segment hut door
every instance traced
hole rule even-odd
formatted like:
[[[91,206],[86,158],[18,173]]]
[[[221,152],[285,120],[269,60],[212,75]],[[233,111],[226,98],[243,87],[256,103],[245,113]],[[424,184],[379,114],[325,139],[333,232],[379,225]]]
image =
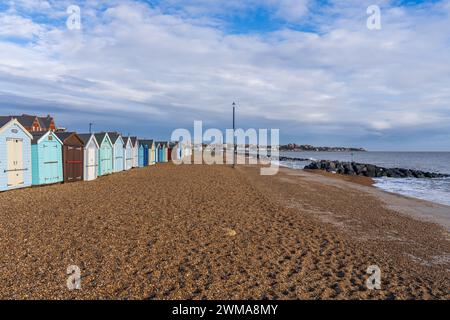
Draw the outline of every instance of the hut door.
[[[66,146],[64,147],[66,150],[66,164],[65,162],[66,168],[66,176],[68,181],[71,181],[75,179],[75,165],[76,167],[75,160],[76,160],[75,157],[74,147],[70,146]]]
[[[7,139],[7,152],[8,156],[7,169],[7,175],[8,183],[7,181],[8,186],[12,186],[12,187],[20,185],[24,183],[23,168],[23,141],[20,139]]]
[[[95,178],[96,162],[96,150],[93,148],[91,147],[87,149],[88,155],[87,153],[88,165],[88,172],[87,174],[89,179],[91,179]]]

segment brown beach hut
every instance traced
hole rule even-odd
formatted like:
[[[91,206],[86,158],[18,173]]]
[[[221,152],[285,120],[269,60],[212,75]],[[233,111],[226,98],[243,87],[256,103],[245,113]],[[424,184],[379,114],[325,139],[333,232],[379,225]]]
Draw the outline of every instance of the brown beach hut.
[[[63,170],[64,182],[70,182],[81,181],[83,180],[84,166],[84,143],[82,139],[74,132],[60,132],[56,133],[57,137],[63,142]]]

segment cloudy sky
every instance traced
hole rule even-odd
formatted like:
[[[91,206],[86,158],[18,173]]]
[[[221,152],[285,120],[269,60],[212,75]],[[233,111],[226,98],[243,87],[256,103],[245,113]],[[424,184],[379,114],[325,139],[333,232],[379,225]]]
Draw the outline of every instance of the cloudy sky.
[[[72,130],[87,131],[90,121],[96,130],[116,129],[121,132],[167,140],[175,128],[192,128],[194,120],[203,120],[206,127],[227,128],[231,127],[231,103],[236,100],[238,107],[238,126],[244,128],[280,128],[282,143],[293,142],[320,145],[360,146],[373,150],[450,150],[450,0],[432,1],[346,0],[151,0],[88,0],[1,0],[0,5],[0,114],[37,113],[54,115],[58,124]],[[369,30],[366,25],[368,5],[378,5],[381,9],[381,30]],[[66,25],[69,5],[78,5],[81,9],[81,30],[69,30]]]

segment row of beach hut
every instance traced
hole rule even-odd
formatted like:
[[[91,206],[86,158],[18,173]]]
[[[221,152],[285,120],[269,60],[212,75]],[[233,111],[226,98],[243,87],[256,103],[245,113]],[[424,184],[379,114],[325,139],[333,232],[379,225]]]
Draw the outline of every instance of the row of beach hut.
[[[74,132],[56,132],[52,131],[36,132],[31,132],[24,128],[17,119],[0,119],[0,191],[4,191],[36,185],[43,185],[63,182],[86,181],[94,180],[98,177],[138,167],[143,167],[170,161],[172,151],[177,149],[169,150],[169,143],[163,141],[141,140],[136,137],[127,137],[115,132],[105,132],[93,134],[78,134]],[[181,154],[181,151],[174,151]]]

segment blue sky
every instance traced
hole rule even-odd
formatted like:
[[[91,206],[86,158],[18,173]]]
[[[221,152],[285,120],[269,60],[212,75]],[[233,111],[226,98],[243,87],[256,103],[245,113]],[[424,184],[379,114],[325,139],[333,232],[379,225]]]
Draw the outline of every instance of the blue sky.
[[[58,124],[71,130],[86,131],[92,121],[96,130],[114,130],[141,136],[167,140],[175,128],[192,129],[193,120],[203,120],[206,127],[227,128],[231,126],[231,102],[238,102],[238,126],[245,128],[280,128],[282,144],[291,142],[320,145],[359,146],[374,150],[450,150],[450,0],[433,1],[289,0],[146,0],[79,1],[71,0],[12,0],[0,2],[0,114],[33,113],[54,115]],[[82,30],[67,30],[67,8],[70,4],[81,6]],[[367,7],[374,4],[381,8],[382,30],[367,30]]]

